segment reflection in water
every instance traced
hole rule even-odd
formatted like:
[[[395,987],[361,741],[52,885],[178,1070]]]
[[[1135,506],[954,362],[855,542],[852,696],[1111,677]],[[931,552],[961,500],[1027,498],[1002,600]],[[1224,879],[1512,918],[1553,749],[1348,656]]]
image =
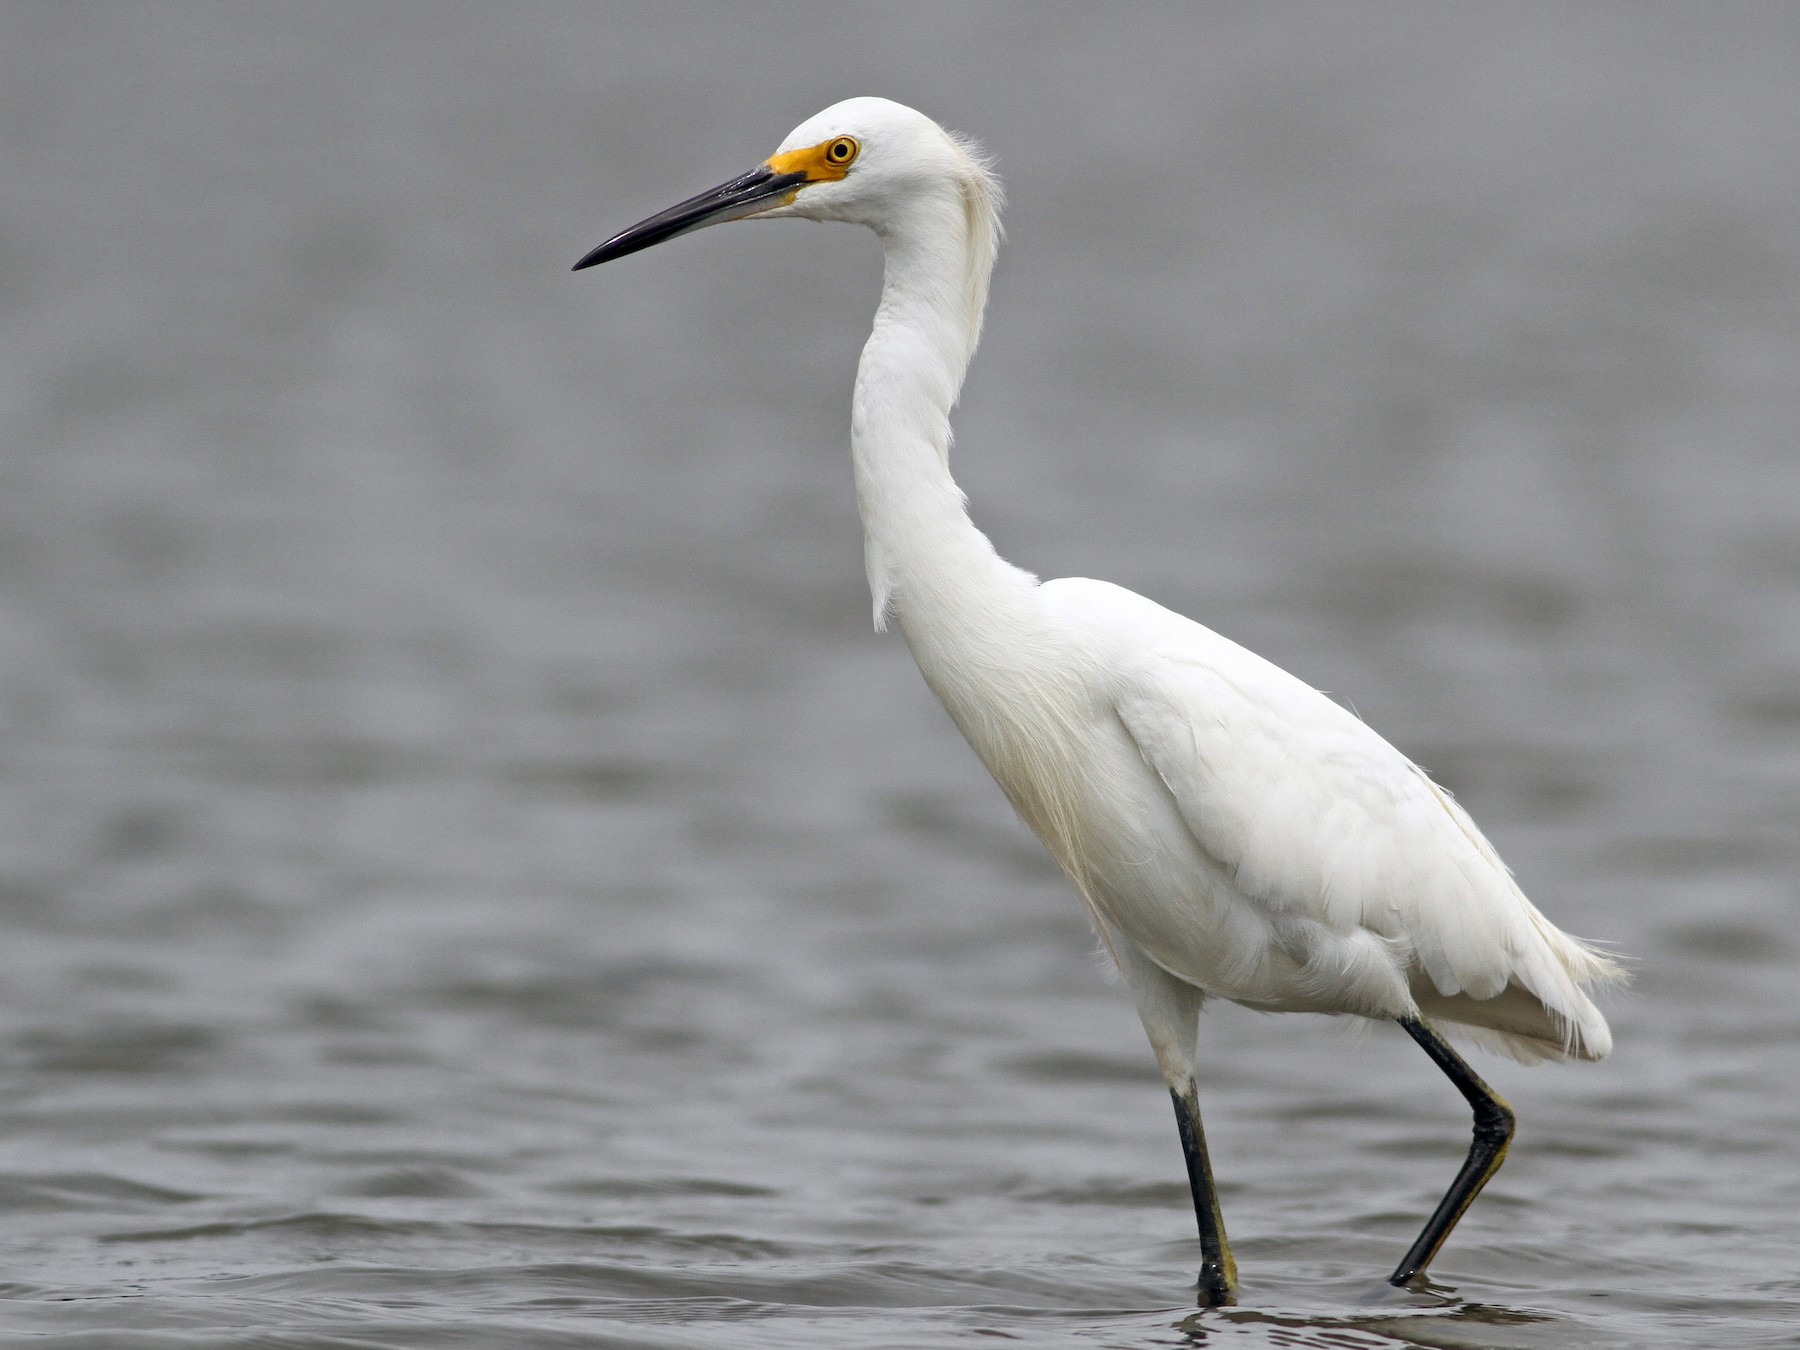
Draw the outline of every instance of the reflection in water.
[[[1542,1339],[1512,1340],[1496,1333],[1505,1329],[1554,1323],[1561,1320],[1550,1313],[1458,1300],[1448,1288],[1433,1285],[1428,1296],[1414,1290],[1403,1296],[1414,1305],[1410,1312],[1386,1310],[1341,1314],[1290,1312],[1240,1307],[1206,1310],[1176,1324],[1189,1343],[1197,1345],[1227,1345],[1243,1342],[1247,1335],[1269,1345],[1324,1350],[1361,1350],[1365,1347],[1416,1346],[1450,1350],[1462,1347],[1499,1347],[1515,1344],[1543,1344]]]

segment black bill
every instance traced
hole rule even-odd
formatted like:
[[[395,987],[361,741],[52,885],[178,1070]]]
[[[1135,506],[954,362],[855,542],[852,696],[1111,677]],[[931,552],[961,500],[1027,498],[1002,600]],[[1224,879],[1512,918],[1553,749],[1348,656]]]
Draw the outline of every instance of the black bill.
[[[778,174],[765,165],[742,176],[675,205],[623,231],[586,254],[571,270],[579,270],[614,260],[707,225],[750,214],[763,205],[790,192],[808,181],[804,172]]]

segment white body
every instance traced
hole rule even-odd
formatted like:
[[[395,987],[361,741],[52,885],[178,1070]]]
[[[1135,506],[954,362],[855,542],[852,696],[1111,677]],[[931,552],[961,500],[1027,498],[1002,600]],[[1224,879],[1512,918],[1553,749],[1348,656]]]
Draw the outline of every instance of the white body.
[[[1198,1006],[1210,994],[1261,1009],[1393,1018],[1424,1013],[1522,1059],[1605,1056],[1611,1035],[1583,987],[1619,977],[1613,962],[1555,928],[1530,904],[1468,816],[1422,772],[1348,711],[1242,647],[1125,589],[1081,578],[1043,583],[1005,562],[971,522],[949,468],[950,413],[976,342],[998,235],[996,184],[969,150],[919,113],[882,99],[850,99],[808,120],[784,142],[784,152],[846,134],[859,138],[862,158],[843,181],[810,185],[770,214],[866,223],[885,244],[885,289],[857,376],[853,410],[853,459],[878,623],[891,611],[929,685],[1012,802],[1078,889],[1132,990],[1165,1076],[1176,1090],[1192,1082]]]

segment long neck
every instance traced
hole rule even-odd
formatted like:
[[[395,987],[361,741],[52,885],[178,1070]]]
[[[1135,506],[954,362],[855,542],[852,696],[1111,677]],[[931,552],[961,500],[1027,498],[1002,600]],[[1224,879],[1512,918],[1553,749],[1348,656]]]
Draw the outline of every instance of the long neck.
[[[948,184],[942,194],[914,199],[905,215],[881,232],[885,253],[885,287],[859,367],[852,412],[852,449],[868,571],[878,627],[890,606],[917,654],[939,632],[981,627],[1002,611],[1017,608],[1036,580],[1003,561],[969,518],[963,494],[949,472],[950,416],[979,334],[993,252],[994,224],[990,204]]]

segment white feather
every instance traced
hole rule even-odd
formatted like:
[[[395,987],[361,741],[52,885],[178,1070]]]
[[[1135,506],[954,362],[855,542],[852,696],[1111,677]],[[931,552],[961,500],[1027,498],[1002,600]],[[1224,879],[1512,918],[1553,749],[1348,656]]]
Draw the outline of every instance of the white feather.
[[[794,215],[869,225],[885,246],[882,300],[859,365],[852,406],[852,454],[876,626],[894,617],[926,680],[1015,807],[1074,884],[1128,987],[1182,1118],[1190,1169],[1206,1170],[1192,1133],[1197,1014],[1208,995],[1260,1009],[1445,1021],[1517,1059],[1604,1057],[1611,1034],[1585,990],[1622,978],[1610,958],[1557,930],[1525,897],[1462,807],[1352,714],[1287,673],[1210,631],[1114,585],[1078,579],[1044,583],[1002,560],[971,520],[949,466],[951,412],[978,339],[998,238],[999,187],[978,152],[915,111],[881,99],[850,99],[797,127],[778,153],[787,167],[853,139],[855,158],[787,193],[792,178],[753,173],[608,241],[583,266],[698,226],[688,207],[726,217]],[[1192,1172],[1212,1300],[1228,1300],[1233,1276],[1208,1179]],[[1498,1166],[1491,1139],[1505,1108],[1495,1099],[1479,1105],[1475,1159]],[[1419,1272],[1447,1230],[1434,1221],[1396,1280]],[[1408,1021],[1442,1065],[1442,1044]]]

